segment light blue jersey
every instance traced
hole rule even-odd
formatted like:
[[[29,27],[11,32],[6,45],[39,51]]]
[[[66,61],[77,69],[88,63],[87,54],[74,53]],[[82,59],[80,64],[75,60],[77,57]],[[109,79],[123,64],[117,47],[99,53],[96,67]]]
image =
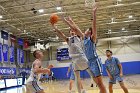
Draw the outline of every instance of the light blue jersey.
[[[86,38],[85,36],[84,41],[84,49],[87,59],[89,60],[98,58],[98,56],[96,52],[96,46],[94,42],[90,40],[92,39],[90,37]]]
[[[120,76],[120,70],[118,66],[119,63],[120,65],[120,60],[119,62],[118,58],[112,57],[109,61],[108,58],[105,62],[105,66],[108,71],[109,71],[112,76],[113,79],[109,79],[109,83],[116,84],[116,81],[121,82],[123,82],[123,78],[121,77]]]
[[[94,77],[97,77],[102,75],[102,69],[103,69],[101,60],[99,59],[96,51],[96,46],[94,42],[92,41],[90,37],[86,38],[85,36],[84,41],[84,48],[85,54],[88,60],[88,65],[93,74]]]
[[[109,71],[112,76],[120,74],[120,70],[118,66],[119,63],[120,65],[120,60],[119,62],[118,58],[112,57],[109,61],[108,58],[105,62],[105,66],[108,71]]]

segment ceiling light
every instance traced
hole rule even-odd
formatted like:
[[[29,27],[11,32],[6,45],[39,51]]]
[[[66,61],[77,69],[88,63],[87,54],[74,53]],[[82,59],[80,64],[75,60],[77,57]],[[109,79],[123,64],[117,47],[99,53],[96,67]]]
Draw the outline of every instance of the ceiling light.
[[[130,19],[134,17],[132,16],[131,14],[129,17]]]
[[[114,18],[111,18],[112,21],[114,21]]]
[[[116,0],[120,2],[123,0]]]
[[[56,7],[56,9],[60,11],[62,8],[63,7]]]
[[[23,30],[24,33],[26,33],[26,30]]]
[[[114,21],[114,18],[111,18],[111,23],[115,22]]]
[[[2,17],[4,16],[0,15],[0,19],[4,18]]]
[[[111,29],[107,30],[110,32],[111,32]]]
[[[122,29],[123,30],[125,30],[124,26]]]
[[[44,11],[44,9],[39,9],[39,11],[38,9],[39,13],[43,13]]]

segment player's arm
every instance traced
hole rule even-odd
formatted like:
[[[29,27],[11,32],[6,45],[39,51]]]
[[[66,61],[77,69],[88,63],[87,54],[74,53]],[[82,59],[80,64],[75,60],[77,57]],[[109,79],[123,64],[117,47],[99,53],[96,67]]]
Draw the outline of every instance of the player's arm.
[[[34,69],[34,72],[39,74],[40,73],[50,73],[50,69],[46,68],[39,68],[39,64],[38,63],[34,63],[34,67],[33,65]]]
[[[93,9],[92,15],[93,15],[92,28],[92,32],[91,39],[95,44],[97,40],[97,36],[96,23],[96,12],[97,8],[96,3]]]
[[[107,68],[106,71],[110,79],[113,79],[112,75],[111,75],[109,70]]]
[[[69,66],[67,73],[67,78],[69,73],[71,68]]]
[[[47,68],[49,69],[53,68],[53,65],[49,65]]]
[[[122,77],[123,76],[123,72],[121,63],[119,64],[118,65],[118,66],[120,70],[120,76]]]
[[[120,71],[120,75],[122,78],[123,74],[123,69],[121,64],[118,58],[115,58],[115,62],[116,61]]]
[[[75,23],[72,19],[71,17],[66,18],[68,19],[64,18],[64,22],[69,25],[70,28],[74,30],[72,31],[75,31],[76,35],[77,35],[83,38],[84,36],[84,35],[80,29]]]
[[[68,41],[68,37],[65,36],[64,33],[63,33],[54,25],[52,25],[55,31],[60,38],[63,38],[67,43]]]
[[[105,65],[106,71],[107,73],[109,78],[112,79],[113,79],[113,78],[107,66],[106,67],[106,63],[105,61]]]

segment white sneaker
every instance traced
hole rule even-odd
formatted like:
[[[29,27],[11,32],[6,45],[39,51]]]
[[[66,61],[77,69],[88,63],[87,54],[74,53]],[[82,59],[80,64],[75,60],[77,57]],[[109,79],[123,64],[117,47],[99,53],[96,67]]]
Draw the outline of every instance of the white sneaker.
[[[82,89],[82,93],[87,93],[86,90]]]
[[[72,93],[71,89],[70,91],[69,89],[68,93]]]

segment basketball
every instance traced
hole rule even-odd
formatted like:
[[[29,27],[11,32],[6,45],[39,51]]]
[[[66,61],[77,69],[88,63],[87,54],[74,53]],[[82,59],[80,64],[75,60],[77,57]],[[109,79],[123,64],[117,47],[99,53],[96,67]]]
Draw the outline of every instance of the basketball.
[[[52,14],[50,17],[50,23],[53,24],[57,23],[59,18],[56,14]]]

